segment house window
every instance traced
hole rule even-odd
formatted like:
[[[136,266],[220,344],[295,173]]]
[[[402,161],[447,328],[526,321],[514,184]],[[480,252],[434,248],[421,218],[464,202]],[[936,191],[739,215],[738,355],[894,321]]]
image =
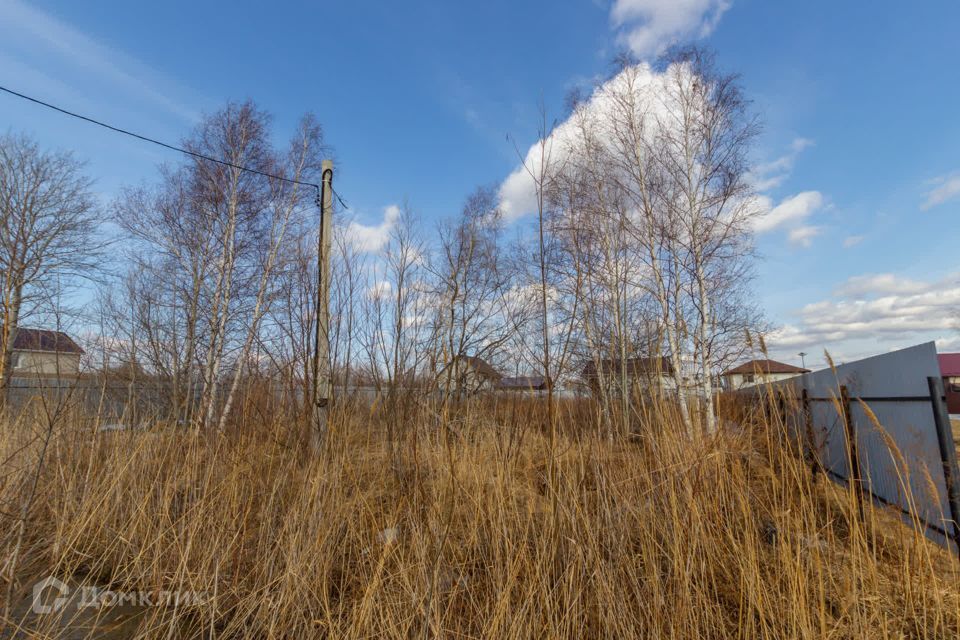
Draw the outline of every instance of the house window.
[[[21,354],[17,353],[13,353],[11,363],[12,369],[16,369],[20,368],[21,364]]]
[[[753,383],[755,380],[755,375],[753,374],[745,374],[744,377],[744,381],[747,383]]]
[[[960,393],[960,377],[955,376],[948,378],[949,386],[951,391]]]

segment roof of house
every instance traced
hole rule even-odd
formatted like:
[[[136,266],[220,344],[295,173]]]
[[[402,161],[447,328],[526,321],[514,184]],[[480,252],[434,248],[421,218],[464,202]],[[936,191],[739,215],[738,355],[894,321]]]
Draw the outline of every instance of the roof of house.
[[[941,375],[945,377],[954,376],[960,376],[960,353],[945,353],[937,355]]]
[[[547,379],[542,376],[519,376],[517,377],[508,377],[502,378],[497,386],[499,389],[510,390],[543,390],[547,389],[548,385]]]
[[[811,370],[790,364],[768,359],[755,359],[728,370],[723,373],[724,376],[738,374],[755,374],[759,373],[766,374],[795,373],[798,374],[803,373],[807,373]]]
[[[625,368],[628,375],[635,376],[655,374],[673,375],[673,368],[669,357],[635,357],[624,360],[618,359],[611,359],[591,360],[586,363],[582,372],[583,378],[592,378],[601,375],[620,374]]]
[[[493,366],[483,359],[475,356],[461,356],[460,360],[464,361],[471,368],[478,373],[486,377],[499,379],[503,377]]]
[[[20,351],[36,351],[58,353],[83,354],[83,349],[69,336],[65,332],[51,330],[27,328],[17,328],[13,342],[13,350]]]

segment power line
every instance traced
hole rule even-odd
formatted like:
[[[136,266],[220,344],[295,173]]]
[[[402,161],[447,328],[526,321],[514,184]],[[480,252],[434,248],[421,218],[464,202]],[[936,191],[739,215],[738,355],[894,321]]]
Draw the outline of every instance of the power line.
[[[333,194],[339,202],[341,206],[345,209],[349,209],[350,208],[333,186],[331,183],[330,187]]]
[[[0,90],[9,94],[64,114],[90,123],[121,134],[125,135],[200,159],[247,172],[293,184],[313,187],[319,193],[321,189],[319,184],[284,177],[249,168],[166,143],[104,122],[57,106],[0,85]],[[337,192],[332,190],[337,199],[344,208],[349,208]]]

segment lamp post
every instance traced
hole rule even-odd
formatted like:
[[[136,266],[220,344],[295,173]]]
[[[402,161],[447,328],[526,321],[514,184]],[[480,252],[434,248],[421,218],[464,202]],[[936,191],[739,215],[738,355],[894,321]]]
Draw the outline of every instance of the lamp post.
[[[805,364],[805,355],[808,355],[804,352],[799,352],[798,354],[801,358],[802,368],[806,369]]]

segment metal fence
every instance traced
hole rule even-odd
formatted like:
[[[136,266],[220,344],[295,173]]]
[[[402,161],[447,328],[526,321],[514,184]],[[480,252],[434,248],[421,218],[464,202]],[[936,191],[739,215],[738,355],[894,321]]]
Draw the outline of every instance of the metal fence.
[[[72,408],[83,414],[95,416],[105,425],[124,423],[128,426],[136,426],[143,420],[155,417],[164,411],[169,401],[170,387],[166,384],[149,381],[129,381],[110,379],[94,375],[74,376],[16,376],[11,379],[6,393],[9,408],[16,415],[34,410],[47,411],[54,409]]]
[[[869,500],[897,509],[907,523],[919,523],[929,538],[960,554],[960,474],[934,343],[930,342],[801,376],[769,387],[788,428],[809,454],[815,466],[836,481],[854,489],[862,501]]]

